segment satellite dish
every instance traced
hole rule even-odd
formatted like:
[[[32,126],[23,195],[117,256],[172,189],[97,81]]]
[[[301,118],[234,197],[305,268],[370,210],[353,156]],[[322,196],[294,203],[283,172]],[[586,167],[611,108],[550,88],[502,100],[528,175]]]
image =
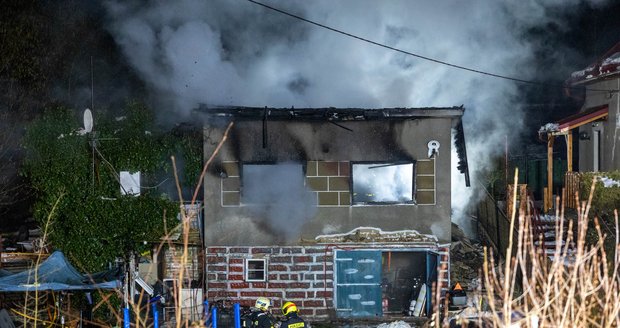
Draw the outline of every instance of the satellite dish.
[[[93,119],[91,110],[87,108],[88,109],[85,109],[83,114],[84,128],[85,132],[88,133],[92,132],[93,126]]]

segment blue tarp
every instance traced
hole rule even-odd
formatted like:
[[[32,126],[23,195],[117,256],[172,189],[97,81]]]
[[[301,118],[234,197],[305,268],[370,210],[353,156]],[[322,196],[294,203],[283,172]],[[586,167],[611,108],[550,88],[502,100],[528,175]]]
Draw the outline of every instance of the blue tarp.
[[[57,251],[52,254],[35,268],[6,276],[0,278],[0,292],[22,292],[40,290],[38,291],[51,290],[55,291],[68,290],[86,290],[109,289],[115,289],[120,288],[121,283],[117,280],[102,282],[94,282],[90,276],[80,274],[66,259],[62,252]]]

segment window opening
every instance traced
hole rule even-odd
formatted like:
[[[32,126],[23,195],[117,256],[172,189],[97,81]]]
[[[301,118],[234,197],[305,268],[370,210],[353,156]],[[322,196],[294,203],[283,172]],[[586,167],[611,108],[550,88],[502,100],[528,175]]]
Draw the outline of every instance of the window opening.
[[[353,204],[357,205],[364,204],[410,204],[414,203],[414,172],[415,166],[413,162],[401,163],[352,163],[352,176]]]
[[[267,205],[272,206],[277,205],[292,197],[299,197],[306,192],[303,165],[294,163],[282,163],[280,164],[243,164],[241,177],[242,187],[241,195],[243,204],[250,205]]]

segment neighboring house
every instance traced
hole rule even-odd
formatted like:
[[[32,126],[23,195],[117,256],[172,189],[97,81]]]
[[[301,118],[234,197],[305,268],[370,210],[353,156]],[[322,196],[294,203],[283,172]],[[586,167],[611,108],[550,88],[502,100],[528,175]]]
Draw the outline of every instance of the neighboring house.
[[[552,156],[555,136],[565,136],[567,146],[568,173],[573,171],[572,155],[573,143],[573,132],[578,130],[578,167],[581,172],[611,171],[620,169],[620,102],[619,98],[620,82],[620,42],[613,47],[598,60],[583,70],[573,72],[567,82],[569,95],[580,96],[582,86],[585,90],[584,102],[579,112],[554,124],[547,124],[540,132],[546,132],[548,137],[548,157]],[[548,190],[545,200],[545,208],[551,208],[553,202],[551,196],[553,192],[551,175],[553,170],[552,165],[548,165]]]
[[[449,244],[451,240],[451,132],[456,131],[459,138],[460,169],[467,172],[461,119],[464,112],[462,107],[440,108],[339,109],[335,108],[296,109],[218,107],[201,109],[207,116],[204,132],[205,160],[212,156],[229,123],[233,123],[226,140],[214,159],[204,180],[204,232],[206,248],[207,297],[209,301],[228,300],[250,305],[259,296],[270,297],[277,307],[285,301],[297,302],[304,316],[310,319],[373,317],[394,313],[400,315],[409,309],[411,299],[418,297],[424,283],[427,287],[421,315],[429,315],[434,297],[429,286],[439,281],[445,287],[449,282]]]
[[[570,81],[573,87],[581,85],[585,86],[585,100],[580,112],[580,116],[584,121],[587,117],[590,124],[580,124],[579,129],[579,170],[584,172],[591,171],[608,171],[620,169],[620,103],[619,99],[620,81],[620,43],[618,43],[598,60],[583,71],[574,72]]]

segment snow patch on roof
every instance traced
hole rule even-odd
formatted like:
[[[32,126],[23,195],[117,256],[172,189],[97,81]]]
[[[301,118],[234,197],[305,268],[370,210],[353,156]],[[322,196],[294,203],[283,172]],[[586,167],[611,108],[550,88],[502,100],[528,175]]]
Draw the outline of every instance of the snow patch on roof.
[[[559,130],[559,124],[555,123],[548,123],[544,125],[538,130],[539,134],[547,132],[554,132]]]
[[[602,66],[613,64],[620,64],[620,52],[617,52],[612,55],[604,60],[603,61],[601,65]]]
[[[585,69],[573,72],[567,82],[570,84],[576,84],[603,77],[606,77],[620,73],[620,42],[613,47],[596,62],[592,64]]]

